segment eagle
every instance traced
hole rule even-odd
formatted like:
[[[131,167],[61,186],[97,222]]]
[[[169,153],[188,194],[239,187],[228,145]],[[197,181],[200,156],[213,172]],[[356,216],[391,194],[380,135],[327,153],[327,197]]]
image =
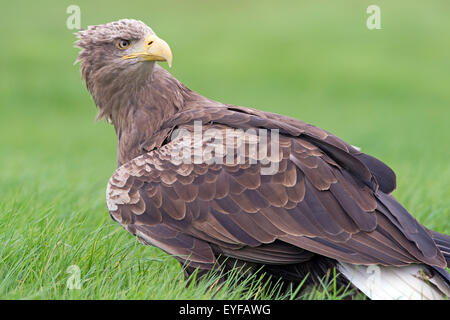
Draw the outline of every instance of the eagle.
[[[273,278],[296,283],[306,278],[314,282],[335,268],[342,283],[349,283],[372,299],[438,299],[450,296],[450,276],[446,270],[450,259],[450,236],[432,231],[419,223],[391,194],[396,187],[396,174],[387,165],[321,128],[287,116],[219,102],[205,97],[189,89],[158,64],[162,61],[172,65],[172,53],[169,45],[141,20],[123,19],[118,21],[89,27],[76,33],[82,78],[99,111],[98,115],[113,125],[118,139],[117,156],[118,167],[107,184],[106,199],[110,216],[145,245],[156,246],[179,261],[186,275],[197,272],[201,275],[214,270],[232,270],[243,267],[247,273],[261,271]]]

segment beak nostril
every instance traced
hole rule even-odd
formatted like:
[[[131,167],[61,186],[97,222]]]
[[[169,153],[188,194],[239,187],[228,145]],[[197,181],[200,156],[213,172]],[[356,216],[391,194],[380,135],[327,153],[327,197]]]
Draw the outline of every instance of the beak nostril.
[[[149,41],[148,44],[148,46],[152,45],[154,41]]]

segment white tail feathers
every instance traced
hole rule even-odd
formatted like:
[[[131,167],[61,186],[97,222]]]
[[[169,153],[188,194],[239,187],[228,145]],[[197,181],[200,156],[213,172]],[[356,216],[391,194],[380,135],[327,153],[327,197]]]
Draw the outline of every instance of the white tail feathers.
[[[438,273],[431,274],[430,270],[424,265],[415,264],[401,267],[391,267],[376,265],[356,265],[340,262],[337,265],[338,270],[355,286],[372,300],[428,300],[445,299],[445,296],[450,297],[449,285],[441,277]]]

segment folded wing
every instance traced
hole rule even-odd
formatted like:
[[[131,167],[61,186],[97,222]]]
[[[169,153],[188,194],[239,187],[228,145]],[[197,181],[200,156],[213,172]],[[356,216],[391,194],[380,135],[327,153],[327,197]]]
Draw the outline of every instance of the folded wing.
[[[395,188],[395,176],[391,169],[380,161],[364,154],[327,132],[298,120],[245,108],[231,107],[227,108],[199,108],[182,112],[167,121],[160,133],[142,145],[144,154],[121,166],[110,179],[107,192],[108,207],[113,218],[142,241],[156,246],[195,267],[211,269],[218,253],[247,261],[271,264],[285,264],[305,261],[314,253],[349,263],[362,264],[405,265],[420,262],[445,268],[446,262],[429,233],[390,194]],[[203,123],[202,132],[214,129],[217,135],[227,135],[227,129],[237,129],[246,151],[240,161],[226,162],[226,153],[215,152],[204,162],[175,161],[173,157],[180,149],[203,152],[211,142],[211,137],[204,134],[200,143],[194,139],[193,121]],[[251,152],[253,144],[261,143],[257,134],[242,131],[249,129],[279,129],[278,149],[272,149],[266,154]],[[276,163],[278,169],[275,174],[266,175],[261,173],[268,163]],[[169,135],[174,129],[183,129],[184,134],[174,138]],[[237,142],[231,147],[235,155],[242,145]]]

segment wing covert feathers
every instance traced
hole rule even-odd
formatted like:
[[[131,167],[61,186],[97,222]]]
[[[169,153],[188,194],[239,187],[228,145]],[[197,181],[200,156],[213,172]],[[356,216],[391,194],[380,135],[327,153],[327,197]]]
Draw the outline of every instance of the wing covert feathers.
[[[240,107],[218,108],[211,107],[181,112],[166,121],[159,133],[142,144],[142,155],[120,166],[110,179],[107,189],[107,204],[112,218],[145,243],[154,245],[183,261],[189,261],[191,265],[207,269],[214,265],[216,255],[221,254],[252,262],[269,263],[291,263],[308,260],[315,253],[347,263],[398,266],[419,263],[445,267],[447,262],[433,240],[431,233],[423,227],[389,194],[395,187],[395,176],[391,169],[378,160],[363,154],[345,142],[321,129],[294,119]],[[253,129],[279,129],[279,150],[272,149],[266,154],[245,152],[243,162],[229,164],[225,159],[228,150],[206,152],[203,162],[175,161],[172,155],[184,150],[203,152],[214,138],[205,134],[200,142],[184,138],[194,134],[193,121],[203,122],[203,130],[214,128],[216,135],[227,135],[227,129],[233,128],[241,140],[228,147],[235,151],[244,145],[246,151],[259,142],[259,135],[242,130]],[[266,163],[276,163],[278,169],[275,174],[267,175],[260,174]],[[167,137],[175,129],[183,129],[183,134]],[[223,164],[212,159],[223,158]]]

